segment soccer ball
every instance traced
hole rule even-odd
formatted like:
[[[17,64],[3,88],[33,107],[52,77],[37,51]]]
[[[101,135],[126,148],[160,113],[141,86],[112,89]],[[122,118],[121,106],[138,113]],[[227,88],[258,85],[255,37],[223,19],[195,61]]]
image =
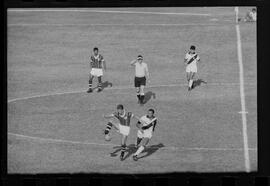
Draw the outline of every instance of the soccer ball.
[[[110,135],[108,133],[106,136],[105,134],[105,139],[106,141],[110,141],[111,139]]]

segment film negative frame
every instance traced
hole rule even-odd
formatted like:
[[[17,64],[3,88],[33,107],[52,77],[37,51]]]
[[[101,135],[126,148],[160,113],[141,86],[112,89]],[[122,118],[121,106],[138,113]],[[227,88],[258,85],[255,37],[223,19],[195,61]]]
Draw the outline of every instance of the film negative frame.
[[[268,79],[265,65],[269,65],[269,61],[266,57],[269,42],[262,41],[269,41],[269,23],[265,25],[269,16],[269,3],[265,0],[255,0],[215,1],[209,0],[202,1],[192,0],[188,1],[158,0],[150,0],[146,1],[140,0],[82,0],[79,1],[73,0],[4,0],[4,15],[3,19],[4,25],[4,45],[5,51],[3,57],[6,63],[7,59],[7,8],[43,8],[92,7],[169,7],[190,6],[256,6],[259,12],[257,26],[258,30],[257,37],[258,85],[258,172],[244,173],[245,172],[235,173],[180,173],[156,174],[136,174],[132,175],[116,174],[76,174],[72,175],[68,174],[47,174],[29,175],[7,174],[7,155],[6,151],[7,141],[7,117],[5,113],[7,112],[7,88],[2,93],[1,115],[6,124],[1,127],[2,131],[1,156],[1,179],[2,185],[55,185],[109,185],[113,184],[118,185],[129,185],[127,184],[164,186],[168,185],[184,185],[182,186],[195,185],[207,186],[218,185],[223,186],[228,185],[232,186],[245,185],[270,185],[270,173],[269,149],[270,145],[269,132],[269,118],[267,118],[267,108],[265,104],[269,98],[267,89],[268,85],[266,79]],[[7,64],[2,62],[2,73],[5,87],[7,87]]]

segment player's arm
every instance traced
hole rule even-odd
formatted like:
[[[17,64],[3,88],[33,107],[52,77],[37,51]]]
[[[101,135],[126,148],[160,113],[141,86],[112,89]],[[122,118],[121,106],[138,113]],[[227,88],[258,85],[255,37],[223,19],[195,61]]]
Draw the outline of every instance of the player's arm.
[[[133,60],[130,62],[131,67],[132,66],[134,66],[137,61],[137,59]]]
[[[105,72],[107,69],[106,62],[103,58],[102,64],[103,62],[103,68]]]
[[[92,64],[93,60],[91,55],[90,60],[90,64],[89,62],[90,71],[92,68]]]
[[[146,63],[145,69],[146,77],[149,82],[150,80],[150,76],[147,64]]]
[[[108,115],[104,115],[102,116],[106,119],[114,118],[114,114],[106,114]]]
[[[133,113],[132,117],[136,119],[141,123],[145,123],[145,121],[141,120],[141,117],[140,119],[137,115],[136,117]]]

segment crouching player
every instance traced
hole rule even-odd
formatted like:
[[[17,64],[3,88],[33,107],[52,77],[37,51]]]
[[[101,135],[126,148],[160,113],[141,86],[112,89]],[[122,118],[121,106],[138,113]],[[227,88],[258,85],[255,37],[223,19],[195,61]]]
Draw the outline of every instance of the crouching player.
[[[130,130],[130,121],[133,117],[139,120],[141,119],[130,112],[127,112],[124,108],[124,106],[120,104],[120,105],[117,106],[117,111],[112,114],[102,116],[105,117],[103,118],[110,119],[115,118],[119,120],[119,123],[115,123],[111,120],[108,122],[106,128],[104,132],[105,136],[105,139],[109,139],[109,134],[111,129],[114,128],[121,134],[121,149],[120,160],[123,161],[125,152],[127,149],[126,145],[128,134],[129,136]]]
[[[157,119],[154,115],[154,109],[149,109],[147,115],[141,117],[137,124],[136,125],[139,129],[137,134],[137,138],[136,147],[140,146],[139,147],[136,152],[133,156],[134,161],[137,161],[138,159],[138,155],[144,150],[146,146],[149,142],[155,129],[157,123]]]

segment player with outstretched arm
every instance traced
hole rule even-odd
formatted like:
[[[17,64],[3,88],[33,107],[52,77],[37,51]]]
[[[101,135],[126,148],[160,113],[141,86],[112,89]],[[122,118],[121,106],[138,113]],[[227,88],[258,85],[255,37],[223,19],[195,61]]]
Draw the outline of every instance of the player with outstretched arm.
[[[103,117],[107,119],[111,119],[107,124],[104,132],[106,141],[107,140],[110,140],[110,138],[109,134],[111,129],[114,128],[121,134],[121,149],[120,160],[122,161],[124,160],[124,156],[126,149],[126,144],[128,136],[130,132],[130,120],[133,118],[140,120],[140,118],[136,116],[132,113],[125,110],[123,105],[119,104],[118,106],[117,104],[117,111],[112,114],[107,115],[103,115]],[[116,123],[111,120],[114,118],[118,119],[119,123]]]

